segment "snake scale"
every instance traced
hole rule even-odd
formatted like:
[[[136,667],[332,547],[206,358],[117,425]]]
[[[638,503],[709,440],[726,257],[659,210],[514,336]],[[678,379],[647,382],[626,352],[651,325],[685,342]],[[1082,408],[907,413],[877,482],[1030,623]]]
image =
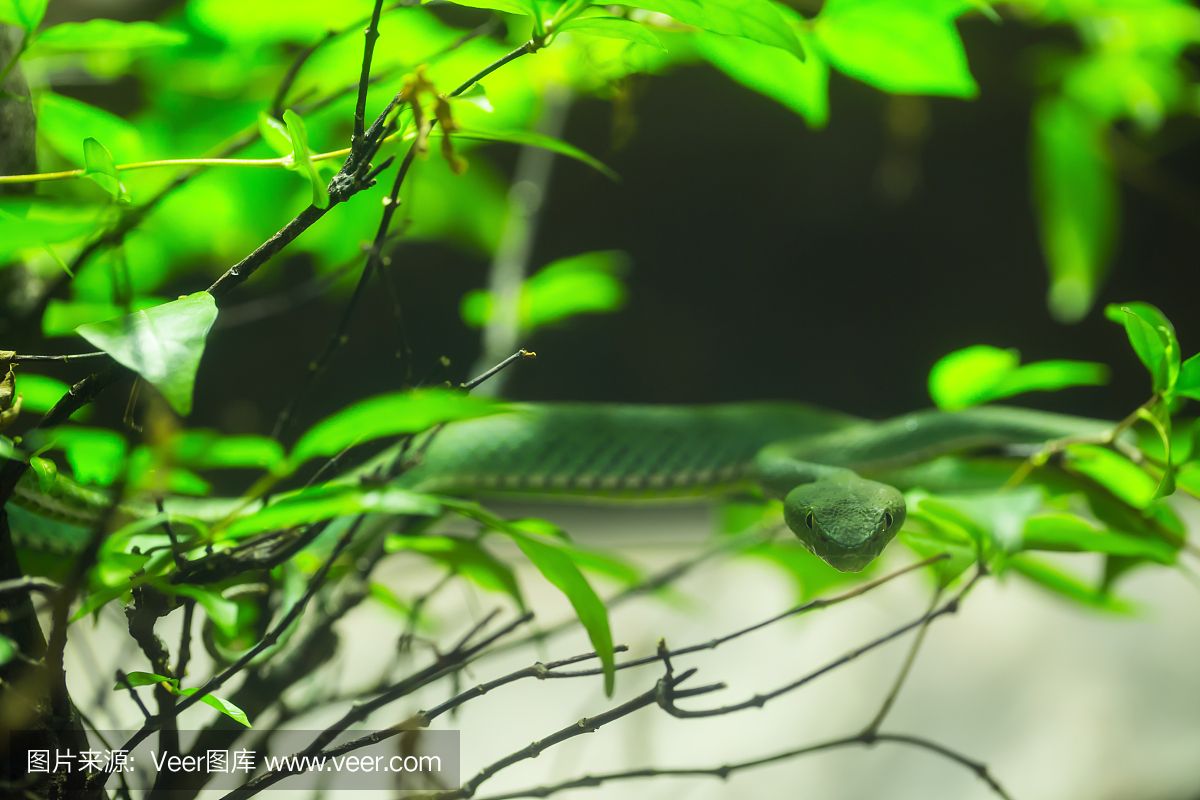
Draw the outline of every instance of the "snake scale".
[[[885,482],[887,472],[951,453],[969,453],[1072,436],[1094,436],[1112,428],[1109,422],[1011,407],[989,406],[954,412],[920,411],[881,421],[869,421],[810,406],[791,403],[738,403],[706,406],[570,404],[514,404],[506,413],[449,424],[415,449],[422,456],[394,481],[404,488],[467,497],[503,495],[602,499],[624,501],[717,496],[749,489],[782,500],[786,524],[810,550],[840,571],[860,571],[881,553],[905,522],[905,503],[901,490]],[[9,506],[11,526],[19,548],[69,554],[109,502],[105,495],[61,477],[47,493],[31,475],[24,476]],[[230,500],[187,500],[187,514],[218,519],[232,508]],[[120,506],[123,518],[150,515],[154,508],[131,503]],[[375,461],[396,458],[392,450]]]

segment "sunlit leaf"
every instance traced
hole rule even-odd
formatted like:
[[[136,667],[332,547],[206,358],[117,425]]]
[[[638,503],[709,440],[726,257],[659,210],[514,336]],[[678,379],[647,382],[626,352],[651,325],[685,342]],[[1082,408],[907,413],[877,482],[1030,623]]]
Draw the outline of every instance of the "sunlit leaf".
[[[182,31],[166,29],[154,23],[145,21],[125,22],[109,19],[92,19],[84,22],[67,22],[56,25],[39,32],[28,52],[29,57],[110,50],[123,52],[130,50],[174,46],[185,43],[189,37]]]
[[[580,162],[594,169],[614,181],[619,180],[619,176],[615,172],[593,156],[568,143],[556,138],[531,131],[501,131],[460,128],[449,135],[453,138],[489,142],[500,142],[544,149]],[[434,129],[429,135],[435,138],[448,135],[440,129]],[[415,131],[405,135],[406,140],[416,139]]]
[[[0,199],[0,265],[9,264],[12,258],[24,250],[67,242],[89,234],[103,226],[106,220],[105,210],[97,206],[63,203],[41,199],[5,199]]]
[[[92,137],[104,143],[119,163],[136,160],[143,155],[142,135],[132,123],[110,112],[74,98],[47,91],[37,95],[38,135],[49,143],[59,155],[78,166],[84,166],[80,142],[85,137]]]
[[[808,59],[801,61],[789,53],[778,48],[737,40],[727,37],[705,33],[694,36],[692,41],[700,55],[735,81],[776,101],[800,115],[814,128],[821,128],[826,125],[829,115],[828,80],[829,68],[824,58],[809,46]]]
[[[812,25],[817,46],[833,66],[840,71],[888,92],[975,97],[979,88],[969,70],[962,42],[954,24],[954,17],[963,10],[963,6],[938,0],[828,0]]]
[[[1052,313],[1064,321],[1077,321],[1088,311],[1107,272],[1117,231],[1118,198],[1111,160],[1104,141],[1104,129],[1099,122],[1065,100],[1045,100],[1034,109],[1032,165],[1042,244],[1050,275],[1049,305]]]
[[[1131,613],[1135,607],[1130,602],[1094,588],[1078,577],[1042,560],[1025,555],[1018,555],[1008,559],[1007,567],[1036,584],[1066,599],[1101,610],[1117,613]]]
[[[1068,446],[1066,453],[1066,464],[1072,471],[1085,475],[1106,488],[1119,498],[1135,508],[1144,509],[1154,500],[1158,482],[1138,466],[1123,456],[1106,448],[1092,445],[1079,444]]]
[[[1076,515],[1057,513],[1032,516],[1026,523],[1022,537],[1023,549],[1074,552],[1091,552],[1145,558],[1166,564],[1173,563],[1175,559],[1175,549],[1161,539],[1148,539],[1097,527]]]
[[[135,687],[163,684],[178,686],[178,679],[154,673],[138,671],[125,672],[125,681],[118,680],[114,685],[113,690],[126,690]]]
[[[405,514],[435,516],[440,513],[440,506],[433,497],[390,486],[370,488],[342,485],[318,485],[283,498],[260,510],[234,520],[226,531],[226,535],[236,538],[267,531],[281,530],[297,526],[310,524],[337,517],[371,513],[395,515]]]
[[[196,469],[214,469],[248,467],[272,470],[282,465],[284,460],[283,446],[273,439],[262,436],[225,436],[214,431],[191,430],[182,432],[167,446],[173,459]]]
[[[248,728],[252,726],[245,712],[236,705],[225,699],[210,693],[203,696],[200,701],[217,710],[221,713]],[[199,688],[180,689],[179,695],[189,696],[197,692]]]
[[[300,439],[293,450],[291,461],[297,465],[317,456],[332,456],[351,446],[386,437],[419,432],[441,423],[489,415],[507,410],[504,405],[489,399],[448,390],[429,389],[380,395],[356,403],[314,425]]]
[[[1051,391],[1073,386],[1100,385],[1107,381],[1108,371],[1104,365],[1092,362],[1057,360],[1020,365],[1018,351],[1011,349],[1002,349],[984,345],[975,345],[951,353],[941,358],[931,369],[928,382],[930,395],[938,407],[948,410],[956,410],[1031,391]]]
[[[1176,394],[1196,400],[1200,400],[1200,354],[1196,354],[1182,362],[1175,389]]]
[[[67,383],[51,377],[34,373],[21,373],[17,375],[16,384],[17,393],[23,398],[22,411],[33,413],[44,413],[48,411],[66,394],[70,387]]]
[[[50,447],[63,451],[74,475],[75,480],[81,483],[108,486],[116,480],[124,468],[127,443],[119,433],[107,429],[64,426],[53,429],[46,434]]]
[[[120,318],[81,326],[76,330],[81,336],[156,387],[179,414],[186,415],[191,411],[195,377],[204,349],[207,335],[218,314],[213,296],[206,292],[198,292],[177,300]]]
[[[264,141],[270,148],[281,156],[288,156],[293,154],[292,140],[287,127],[284,123],[264,112],[260,112],[258,119],[260,135]]]
[[[1181,369],[1180,347],[1172,324],[1158,308],[1147,303],[1132,302],[1123,304],[1111,304],[1106,309],[1106,317],[1124,327],[1131,345],[1139,359],[1151,374],[1154,391],[1167,395],[1173,391]]]
[[[85,324],[102,322],[123,315],[125,310],[121,307],[110,303],[63,301],[52,299],[48,305],[42,319],[42,334],[48,337],[74,335],[77,328]],[[157,297],[142,297],[130,302],[133,311],[141,311],[165,304],[170,301]]]
[[[57,467],[53,461],[38,456],[34,456],[29,459],[29,464],[37,479],[41,491],[47,494],[52,493],[55,484],[57,480]]]
[[[601,663],[603,671],[605,692],[611,696],[615,682],[614,649],[607,611],[602,601],[567,552],[543,538],[512,532],[510,536],[528,559],[550,583],[557,587],[567,598],[585,629]]]
[[[28,32],[33,32],[40,24],[46,12],[49,0],[0,0],[0,22],[16,25]]]
[[[111,153],[96,138],[88,137],[83,140],[85,175],[120,202],[129,202],[128,192],[120,177]]]
[[[702,3],[695,0],[623,0],[616,5],[631,6],[665,14],[682,23],[713,33],[742,38],[785,50],[800,58],[805,56],[804,48],[780,9],[769,0],[706,0]]]
[[[312,205],[318,208],[328,208],[330,200],[326,185],[312,159],[312,152],[309,146],[306,127],[302,118],[289,108],[284,113],[284,120],[291,143],[293,163],[307,174],[312,190]]]
[[[659,49],[665,49],[660,40],[644,26],[627,19],[608,16],[594,16],[592,17],[579,17],[569,20],[558,28],[558,32],[566,32],[624,40]]]
[[[625,299],[625,290],[618,276],[627,261],[627,255],[618,251],[596,251],[558,260],[544,267],[526,280],[519,295],[517,313],[520,329],[528,332],[579,314],[607,312],[621,308]],[[476,327],[484,326],[495,314],[494,299],[490,292],[477,291],[466,294],[460,308],[464,321]]]
[[[403,551],[419,553],[434,561],[441,563],[486,589],[509,595],[522,609],[525,605],[515,575],[510,567],[491,553],[479,542],[444,536],[415,536],[393,535],[386,540],[387,552],[399,552]]]
[[[498,11],[523,16],[536,16],[532,0],[450,0],[453,4],[467,7]]]

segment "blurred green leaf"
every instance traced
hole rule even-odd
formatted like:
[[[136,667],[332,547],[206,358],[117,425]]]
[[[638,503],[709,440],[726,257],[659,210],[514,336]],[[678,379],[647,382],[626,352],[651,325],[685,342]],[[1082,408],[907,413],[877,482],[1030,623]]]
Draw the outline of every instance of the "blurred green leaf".
[[[426,389],[380,395],[358,402],[326,418],[309,429],[294,446],[291,463],[297,466],[314,457],[335,455],[346,448],[380,438],[420,432],[442,423],[500,413],[507,407],[493,400],[450,390]]]
[[[1144,538],[1096,527],[1080,517],[1072,514],[1055,513],[1035,515],[1027,520],[1022,537],[1023,549],[1074,552],[1091,552],[1144,558],[1165,564],[1173,563],[1175,559],[1175,548],[1161,540]]]
[[[613,311],[621,307],[625,300],[625,290],[618,276],[627,262],[627,255],[619,251],[594,251],[558,260],[544,267],[524,282],[518,301],[518,318],[521,330],[531,332],[541,327],[584,313],[599,313]],[[460,310],[465,323],[477,327],[485,326],[494,314],[494,299],[490,292],[479,290],[468,293],[463,299]]]
[[[928,382],[930,396],[939,408],[956,410],[1031,391],[1051,391],[1073,386],[1100,385],[1107,381],[1108,371],[1104,365],[1092,362],[1056,360],[1019,365],[1019,353],[1013,349],[1002,349],[984,345],[975,345],[951,353],[941,358],[931,369]]]
[[[343,28],[368,17],[371,12],[372,0],[346,0],[333,4],[323,0],[258,0],[248,3],[243,0],[190,0],[186,6],[186,14],[189,21],[199,29],[218,38],[254,47],[276,42],[293,42],[308,44],[318,39],[328,31]],[[361,52],[361,44],[356,42],[357,48]]]
[[[76,479],[79,483],[107,486],[112,484],[124,469],[127,443],[119,433],[108,429],[70,426],[61,426],[46,432],[45,441],[51,448],[63,451]],[[39,437],[39,445],[44,441]]]
[[[35,39],[28,52],[29,57],[98,51],[125,51],[148,48],[174,46],[185,43],[189,38],[182,31],[166,29],[154,23],[145,21],[125,22],[109,19],[92,19],[85,22],[64,22],[41,31]]]
[[[196,372],[203,354],[207,335],[217,316],[217,310],[213,296],[206,292],[198,292],[174,301],[112,320],[79,326],[77,333],[159,389],[170,405],[181,415],[190,414]]]
[[[444,565],[485,589],[506,594],[512,598],[521,609],[525,607],[518,583],[511,568],[485,548],[482,543],[448,536],[416,536],[395,535],[388,537],[385,545],[387,552],[415,552]]]
[[[0,0],[0,21],[18,26],[31,33],[41,24],[47,9],[48,0]]]
[[[52,299],[48,305],[42,320],[42,334],[48,337],[74,335],[77,328],[85,324],[102,322],[124,314],[122,307],[109,303],[66,301]],[[134,311],[140,311],[163,305],[170,301],[157,297],[145,297],[133,300],[130,305]]]
[[[623,0],[616,5],[635,7],[664,14],[682,23],[713,33],[746,39],[785,50],[802,59],[805,55],[804,48],[778,6],[768,0],[706,0],[702,3],[695,0]]]
[[[183,584],[164,585],[165,581],[160,580],[155,583],[164,591],[193,599],[201,606],[216,629],[225,637],[235,637],[239,631],[239,611],[237,602],[223,596],[219,589]]]
[[[1042,244],[1050,275],[1049,305],[1053,315],[1064,321],[1078,321],[1088,311],[1106,274],[1114,246],[1118,214],[1118,197],[1111,159],[1105,143],[1105,130],[1102,123],[1065,100],[1053,99],[1040,102],[1034,110],[1032,166]]]
[[[965,3],[948,3],[943,0],[827,0],[812,26],[817,46],[836,69],[887,92],[943,95],[968,98],[978,95],[978,87],[969,69],[962,42],[955,27],[954,18],[967,8]]]
[[[303,119],[289,108],[284,113],[284,120],[291,143],[293,163],[307,174],[312,190],[312,205],[318,208],[328,208],[330,200],[326,185],[312,159],[312,152],[309,146],[306,128]]]
[[[713,34],[699,33],[691,38],[700,55],[735,81],[776,101],[800,115],[814,128],[822,128],[827,124],[829,113],[828,84],[829,69],[827,62],[812,47],[808,47],[808,58],[803,62],[788,53],[777,48],[733,39]],[[802,34],[802,41],[808,42]]]
[[[129,198],[128,192],[121,180],[111,153],[98,141],[92,137],[87,137],[83,141],[85,176],[91,179],[107,192],[120,202],[129,203]]]
[[[37,95],[38,134],[61,156],[76,166],[84,166],[80,144],[81,138],[92,137],[105,143],[115,159],[122,163],[139,159],[144,155],[142,136],[134,124],[108,111],[70,97],[47,91]]]
[[[4,198],[0,200],[0,266],[12,263],[13,257],[25,250],[63,243],[83,237],[103,227],[108,217],[103,207],[59,202],[40,198],[19,200]]]
[[[1093,445],[1078,444],[1069,446],[1066,451],[1066,464],[1073,471],[1088,477],[1106,488],[1123,501],[1136,509],[1146,509],[1154,499],[1158,484],[1155,479],[1125,457],[1106,448]]]
[[[878,559],[868,566],[866,571],[857,573],[840,572],[815,555],[796,540],[785,540],[765,543],[746,549],[744,555],[762,560],[779,568],[793,583],[797,603],[802,603],[824,594],[837,587],[852,584],[871,574],[879,563]]]
[[[1064,598],[1099,610],[1117,613],[1131,613],[1135,607],[1130,602],[1094,588],[1076,576],[1042,560],[1025,555],[1018,555],[1010,558],[1007,563],[1007,567],[1036,584]]]
[[[1176,475],[1176,482],[1177,486],[1195,497],[1200,498],[1200,462],[1191,462],[1180,467]]]
[[[274,470],[282,466],[285,458],[282,446],[273,439],[254,435],[226,436],[213,431],[199,430],[188,430],[182,432],[167,445],[173,459],[179,463],[196,469],[231,468],[260,468],[266,470]]]
[[[369,487],[325,484],[304,489],[280,499],[262,509],[234,520],[225,532],[228,537],[237,538],[267,531],[274,531],[318,522],[337,517],[376,513],[393,515],[404,514],[434,516],[440,514],[440,506],[434,497],[395,487]]]
[[[0,634],[0,668],[10,662],[19,652],[16,643],[10,638],[4,634]]]
[[[568,552],[544,539],[515,532],[509,532],[511,537],[527,558],[549,582],[558,588],[568,599],[585,629],[602,665],[606,695],[612,696],[615,682],[614,648],[606,608]]]
[[[16,391],[23,398],[22,411],[32,413],[44,413],[48,411],[66,394],[70,387],[67,383],[51,377],[33,373],[17,374],[16,383]]]
[[[1138,418],[1150,425],[1159,438],[1163,453],[1164,469],[1155,491],[1154,499],[1171,495],[1175,490],[1175,471],[1174,454],[1172,450],[1172,437],[1170,413],[1162,403],[1157,403],[1150,409],[1143,407],[1138,409]]]

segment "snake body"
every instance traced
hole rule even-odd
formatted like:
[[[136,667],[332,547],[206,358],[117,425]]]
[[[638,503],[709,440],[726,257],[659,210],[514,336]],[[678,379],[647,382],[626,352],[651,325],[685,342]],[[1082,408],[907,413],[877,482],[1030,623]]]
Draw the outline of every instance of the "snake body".
[[[450,424],[417,444],[415,465],[396,478],[398,485],[415,490],[468,497],[498,495],[593,498],[622,501],[721,495],[751,489],[782,500],[787,525],[809,549],[840,570],[858,571],[879,555],[904,523],[905,507],[901,490],[879,479],[890,471],[946,454],[1041,442],[1067,436],[1094,436],[1112,427],[1109,422],[1008,407],[984,407],[957,412],[921,411],[877,423],[810,406],[787,403],[740,403],[708,406],[654,406],[583,404],[517,404],[506,413]],[[24,477],[10,505],[10,520],[19,547],[64,553],[75,549],[108,501],[103,495],[60,477],[52,492],[45,492],[30,476]],[[228,500],[189,501],[188,513],[216,518],[229,512]],[[122,505],[122,517],[146,516],[154,509]],[[394,451],[381,454],[381,460],[395,459]]]

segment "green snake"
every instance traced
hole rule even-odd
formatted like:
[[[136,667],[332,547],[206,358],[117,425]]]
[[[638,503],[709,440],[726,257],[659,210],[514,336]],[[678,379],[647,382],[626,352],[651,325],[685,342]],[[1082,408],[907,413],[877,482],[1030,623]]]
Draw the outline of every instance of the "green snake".
[[[994,405],[954,412],[920,411],[883,421],[868,421],[811,406],[788,403],[737,403],[707,406],[568,404],[514,404],[506,413],[449,424],[408,450],[420,457],[394,481],[404,488],[471,498],[510,495],[544,498],[594,498],[622,501],[718,496],[751,490],[782,501],[786,524],[808,549],[840,571],[859,571],[878,556],[904,524],[906,510],[902,487],[886,482],[889,473],[948,454],[978,452],[1019,445],[1034,445],[1058,438],[1098,436],[1113,426],[1104,421]],[[75,550],[110,502],[102,492],[82,487],[61,475],[49,492],[26,473],[8,506],[15,543],[25,550],[64,554]],[[229,513],[233,500],[187,500],[187,514],[217,519]],[[154,507],[122,504],[123,517],[149,516]],[[382,453],[372,464],[396,459],[397,449]],[[363,474],[363,468],[342,478]]]

